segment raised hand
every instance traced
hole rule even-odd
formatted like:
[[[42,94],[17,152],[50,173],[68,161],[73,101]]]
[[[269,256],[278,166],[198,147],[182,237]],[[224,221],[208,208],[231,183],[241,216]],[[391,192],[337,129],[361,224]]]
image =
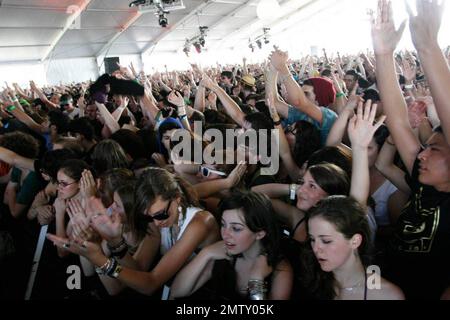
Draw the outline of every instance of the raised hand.
[[[404,29],[406,25],[406,20],[402,22],[398,30],[396,31],[393,17],[392,4],[386,0],[378,0],[378,6],[377,17],[374,17],[373,12],[371,17],[372,31],[372,38],[374,50],[376,55],[391,55],[395,50],[402,36]]]
[[[33,200],[33,205],[36,207],[45,205],[49,203],[50,197],[46,194],[45,190],[42,190],[36,195],[34,201]]]
[[[168,101],[178,107],[184,107],[185,105],[184,99],[182,95],[178,92],[177,91],[173,91],[169,94],[168,99]]]
[[[350,95],[347,103],[344,110],[348,111],[349,112],[353,115],[354,113],[354,111],[360,103],[363,103],[363,101],[362,97],[356,94],[357,90],[359,86],[358,83],[356,83]]]
[[[68,205],[67,212],[70,218],[73,230],[72,238],[79,238],[85,240],[91,240],[94,235],[93,229],[89,226],[89,218],[86,216],[85,211],[82,206],[80,201],[76,199],[72,199],[68,201]]]
[[[274,46],[275,50],[271,53],[270,58],[269,57],[270,62],[277,71],[281,71],[285,68],[287,67],[287,63],[289,59],[289,56],[287,52],[284,52],[278,49],[278,47]]]
[[[80,191],[82,195],[86,200],[90,198],[91,197],[95,196],[97,190],[96,189],[96,183],[94,178],[90,170],[85,170],[82,172],[82,176],[80,180]]]
[[[35,209],[37,213],[37,219],[40,225],[47,225],[51,223],[54,218],[54,213],[53,206],[51,205],[44,205],[46,206],[41,206]]]
[[[410,29],[413,42],[417,50],[422,50],[438,44],[437,40],[442,21],[442,17],[444,10],[444,1],[440,5],[438,0],[416,0],[417,16],[414,15],[408,3],[405,1],[406,6],[410,19]]]
[[[90,226],[100,234],[102,238],[106,240],[110,243],[114,242],[115,244],[121,240],[123,231],[123,225],[119,213],[113,213],[110,217],[106,214],[101,213],[97,213],[91,217]]]
[[[200,85],[205,87],[206,88],[211,90],[217,85],[207,74],[203,73],[202,75],[202,79],[200,83]]]
[[[216,260],[222,260],[224,259],[231,260],[232,257],[228,252],[226,248],[225,243],[224,241],[219,241],[209,246],[204,249],[205,251],[211,259]]]
[[[402,66],[403,76],[404,76],[407,83],[411,83],[416,79],[417,73],[417,68],[416,66],[411,64],[411,62],[406,59],[405,58],[402,62]]]
[[[409,122],[412,128],[415,129],[419,127],[422,122],[426,117],[427,106],[425,102],[416,100],[416,101],[412,102],[409,107],[408,110],[408,114]]]
[[[362,101],[360,102],[357,109],[357,113],[350,121],[348,127],[348,134],[353,148],[359,147],[362,148],[367,148],[372,140],[374,134],[378,129],[384,122],[387,116],[382,116],[375,125],[374,122],[376,116],[377,106],[376,104],[372,105],[372,101],[368,100],[363,107]]]

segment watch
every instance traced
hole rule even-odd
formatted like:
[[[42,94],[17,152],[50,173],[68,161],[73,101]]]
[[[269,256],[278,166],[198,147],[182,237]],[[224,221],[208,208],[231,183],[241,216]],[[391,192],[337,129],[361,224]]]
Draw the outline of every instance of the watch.
[[[298,190],[298,185],[296,184],[291,184],[290,187],[290,200],[295,200],[296,196],[297,188]]]

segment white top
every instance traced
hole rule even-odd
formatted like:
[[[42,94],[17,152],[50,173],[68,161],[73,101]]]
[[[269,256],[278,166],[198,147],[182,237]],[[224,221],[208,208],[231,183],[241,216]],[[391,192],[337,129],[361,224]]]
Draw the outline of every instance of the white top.
[[[194,207],[190,207],[186,209],[186,213],[184,218],[180,216],[178,222],[179,229],[179,233],[177,237],[174,242],[171,232],[171,228],[163,228],[160,230],[161,234],[161,243],[160,250],[162,255],[166,254],[173,246],[182,236],[184,232],[196,213],[203,211],[203,209]],[[168,300],[170,293],[170,287],[166,284],[163,289],[162,300]],[[189,260],[195,255],[194,253]]]
[[[389,216],[388,203],[389,198],[392,194],[398,190],[388,179],[371,195],[375,202],[375,217],[376,221],[379,226],[386,226],[391,224]]]
[[[186,213],[184,219],[180,216],[178,222],[179,229],[179,233],[176,239],[173,239],[171,231],[171,228],[163,228],[160,230],[161,234],[161,242],[160,251],[162,255],[168,252],[173,246],[182,236],[188,225],[197,212],[203,211],[203,209],[194,207],[190,207],[186,209]]]

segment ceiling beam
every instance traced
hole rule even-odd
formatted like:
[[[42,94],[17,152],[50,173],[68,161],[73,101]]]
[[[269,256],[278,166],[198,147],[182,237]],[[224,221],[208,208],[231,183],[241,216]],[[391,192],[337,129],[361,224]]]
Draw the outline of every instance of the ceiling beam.
[[[124,25],[120,27],[118,31],[101,49],[97,52],[96,57],[97,58],[105,52],[105,56],[106,55],[108,50],[119,37],[133,24],[137,21],[142,14],[141,12],[137,10],[133,12],[133,14]]]
[[[79,9],[70,15],[66,21],[66,23],[63,29],[57,35],[52,42],[52,43],[46,51],[41,59],[41,62],[46,60],[51,52],[52,52],[60,40],[64,35],[71,27],[75,20],[80,17],[81,13],[85,10],[91,1],[92,0],[83,0],[82,2],[77,5]]]
[[[212,0],[206,0],[193,9],[181,19],[172,25],[170,25],[163,30],[156,38],[151,40],[147,46],[142,50],[142,56],[146,55],[153,47],[157,45],[159,41],[160,41],[165,37],[172,31],[176,29],[180,26],[184,24],[189,19],[194,16],[199,12],[204,9],[211,4],[216,3],[216,1]]]

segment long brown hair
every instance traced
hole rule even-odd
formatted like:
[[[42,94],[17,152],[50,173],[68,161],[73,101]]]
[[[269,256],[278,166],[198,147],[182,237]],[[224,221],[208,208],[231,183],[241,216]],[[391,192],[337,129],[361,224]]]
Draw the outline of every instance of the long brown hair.
[[[180,197],[181,201],[180,205],[184,209],[191,206],[199,206],[197,194],[190,184],[180,177],[177,176],[164,169],[158,168],[151,168],[144,171],[138,180],[135,192],[135,210],[132,221],[133,228],[139,232],[145,232],[147,226],[139,223],[140,219],[139,219],[154,202],[159,195],[164,200],[173,200]]]

